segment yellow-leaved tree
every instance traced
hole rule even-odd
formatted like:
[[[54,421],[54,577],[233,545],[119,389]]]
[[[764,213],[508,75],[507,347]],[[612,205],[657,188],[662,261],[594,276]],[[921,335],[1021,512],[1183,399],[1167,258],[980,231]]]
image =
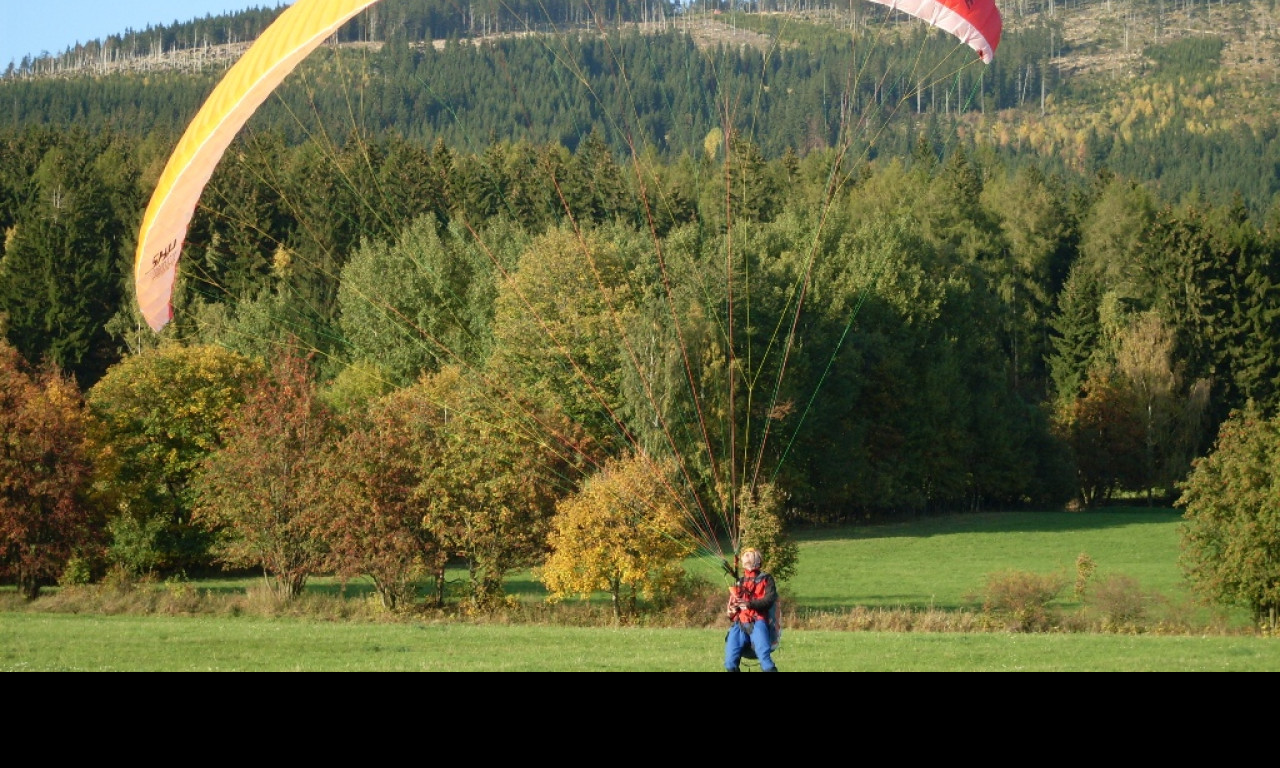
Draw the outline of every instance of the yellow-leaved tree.
[[[93,496],[106,511],[110,541],[107,557],[111,563],[135,575],[157,573],[170,574],[210,567],[212,536],[192,521],[194,502],[192,483],[202,461],[223,445],[232,414],[245,402],[247,392],[260,385],[267,371],[262,363],[219,346],[165,343],[160,346],[125,358],[92,387],[86,397],[89,414],[88,445],[94,469]]]
[[[586,480],[580,491],[558,503],[549,542],[552,551],[537,575],[550,593],[549,601],[558,601],[574,595],[586,596],[600,590],[610,594],[615,617],[620,620],[636,613],[639,598],[652,599],[668,596],[683,576],[683,560],[694,551],[694,544],[683,527],[684,515],[668,479],[673,476],[671,465],[637,453],[608,461],[602,470]]]

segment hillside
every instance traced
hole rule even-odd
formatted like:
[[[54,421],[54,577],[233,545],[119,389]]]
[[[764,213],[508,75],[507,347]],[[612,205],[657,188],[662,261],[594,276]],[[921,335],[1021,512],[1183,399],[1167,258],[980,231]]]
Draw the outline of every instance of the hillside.
[[[1161,14],[1152,7],[1134,14],[1117,3],[1096,3],[1062,11],[1060,17],[1065,38],[1065,51],[1052,60],[1060,78],[1087,86],[1079,90],[1098,89],[1119,100],[1144,84],[1155,64],[1150,54],[1151,50],[1189,39],[1219,38],[1223,44],[1214,85],[1230,97],[1233,108],[1230,114],[1218,114],[1228,119],[1268,114],[1280,84],[1280,43],[1275,34],[1280,12],[1263,4],[1246,2],[1177,9]]]
[[[319,116],[330,135],[347,135],[353,128],[345,102],[359,101],[367,129],[478,152],[489,139],[560,143],[572,150],[588,132],[623,119],[623,103],[637,113],[625,116],[666,156],[697,150],[720,118],[705,94],[683,92],[686,86],[712,77],[720,88],[740,94],[744,125],[768,159],[830,146],[854,111],[866,116],[896,98],[894,122],[866,135],[878,154],[901,155],[925,132],[936,146],[951,147],[956,139],[989,147],[1019,164],[1033,163],[1049,173],[1091,176],[1107,170],[1147,183],[1171,201],[1195,194],[1223,204],[1240,195],[1254,216],[1264,217],[1280,191],[1280,134],[1273,108],[1280,94],[1280,45],[1274,33],[1280,13],[1273,5],[1242,0],[1172,5],[1154,1],[1003,4],[1005,28],[997,58],[991,65],[963,67],[951,83],[940,73],[930,84],[909,69],[927,25],[866,1],[816,10],[745,13],[662,12],[641,4],[615,5],[613,18],[584,15],[568,0],[487,17],[460,14],[437,0],[388,0],[344,29],[326,48],[358,54],[317,76],[303,93],[280,91],[287,106],[263,117],[291,132],[300,112]],[[7,124],[82,125],[87,115],[144,135],[180,132],[201,98],[277,13],[257,11],[109,38],[30,63],[0,79],[6,102],[13,105]],[[654,36],[650,50],[612,50],[602,35],[620,30]],[[354,99],[346,70],[359,58],[369,68]],[[871,66],[860,82],[839,84],[852,66]],[[411,51],[412,62],[384,49],[388,40]],[[629,151],[618,133],[608,139],[616,153]],[[597,62],[577,73],[572,58]],[[512,73],[534,73],[534,82],[517,82]],[[940,61],[941,42],[925,55]],[[701,54],[679,46],[688,38]],[[931,68],[917,59],[916,73]]]
[[[1279,12],[1266,4],[1238,1],[1163,7],[1154,3],[1120,3],[1109,0],[1091,0],[1051,10],[1014,11],[1004,2],[1005,41],[1016,39],[1021,32],[1048,24],[1057,25],[1063,33],[1051,62],[1062,79],[1094,78],[1117,85],[1143,75],[1146,49],[1188,36],[1218,35],[1226,42],[1222,60],[1223,74],[1262,87],[1275,88],[1280,67],[1280,43],[1275,34]],[[11,77],[75,77],[116,72],[191,71],[229,65],[248,48],[248,40],[212,44],[205,36],[173,37],[171,44],[155,41],[128,45],[119,40],[95,41],[31,63],[30,70],[11,73]],[[644,31],[686,29],[703,48],[717,45],[770,47],[771,38],[737,23],[733,15],[690,13],[675,19],[626,23],[627,27]],[[853,10],[777,11],[751,15],[788,18],[800,22],[827,23],[837,28],[866,27],[879,18],[879,7],[864,2]],[[530,33],[516,30],[458,36],[477,44]],[[346,46],[382,47],[381,41],[340,43]],[[591,24],[557,27],[558,31],[591,29]],[[417,43],[443,48],[445,37]]]
[[[1045,107],[1052,99],[1058,111],[1097,111],[1096,98],[1123,100],[1142,83],[1154,65],[1148,51],[1190,37],[1213,37],[1224,42],[1215,82],[1231,112],[1217,119],[1240,119],[1269,112],[1280,86],[1280,41],[1275,34],[1280,13],[1273,5],[1242,0],[1173,5],[1095,0],[1042,10],[1025,10],[1027,3],[1004,3],[1005,46],[1030,30],[1052,28],[1051,81],[1092,97],[1078,107],[1046,88]],[[208,34],[166,34],[170,42],[132,37],[87,43],[58,55],[36,59],[28,69],[10,72],[7,78],[77,78],[116,73],[194,72],[226,69],[247,50],[250,41],[211,42]],[[827,25],[835,29],[868,29],[884,20],[879,6],[863,3],[846,10],[778,11],[756,14],[716,14],[688,13],[676,18],[620,24],[642,33],[678,29],[688,32],[700,48],[752,46],[763,51],[780,44],[776,37],[756,31],[747,19],[761,17]],[[456,39],[478,45],[519,36],[554,33],[518,29],[459,35]],[[552,26],[560,34],[593,30],[591,23]],[[338,47],[380,49],[382,41],[337,42]],[[445,37],[410,43],[443,49]],[[1042,96],[1036,87],[1032,102]]]

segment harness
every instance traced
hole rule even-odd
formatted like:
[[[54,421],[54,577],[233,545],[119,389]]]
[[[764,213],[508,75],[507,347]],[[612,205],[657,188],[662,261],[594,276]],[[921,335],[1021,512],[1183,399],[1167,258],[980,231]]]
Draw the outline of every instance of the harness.
[[[732,618],[732,622],[739,624],[749,637],[752,623],[758,620],[766,621],[769,631],[770,645],[775,651],[780,644],[781,630],[778,620],[778,604],[776,598],[766,617],[748,607],[740,609]],[[745,575],[738,579],[738,583],[730,588],[731,593],[735,600],[750,601],[763,598],[766,594],[770,578],[767,573],[760,571],[754,577]],[[743,658],[754,659],[758,657],[755,649],[749,639],[743,649]]]
[[[735,597],[740,600],[749,601],[760,599],[764,597],[766,592],[769,578],[767,573],[758,572],[754,577],[745,575],[739,579],[737,585],[731,588]],[[758,620],[767,620],[767,617],[748,607],[738,611],[733,620],[745,625]]]

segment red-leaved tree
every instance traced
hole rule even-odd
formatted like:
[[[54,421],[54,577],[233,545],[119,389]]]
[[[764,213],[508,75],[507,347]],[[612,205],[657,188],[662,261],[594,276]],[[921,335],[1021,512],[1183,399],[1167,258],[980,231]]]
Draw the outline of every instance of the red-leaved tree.
[[[318,396],[308,361],[287,350],[274,361],[270,375],[250,392],[246,401],[231,417],[222,446],[205,459],[193,482],[196,502],[193,519],[218,534],[213,550],[218,561],[234,568],[261,568],[269,586],[279,597],[291,598],[300,594],[310,576],[323,570],[326,553],[324,543],[315,533],[315,518],[331,509],[326,483],[319,482],[324,470],[324,454],[335,433],[335,422],[329,409]]]
[[[1107,499],[1116,490],[1122,488],[1141,488],[1144,475],[1145,430],[1137,415],[1133,392],[1106,375],[1091,375],[1086,387],[1086,395],[1075,400],[1058,425],[1074,453],[1079,494],[1086,506]]]
[[[90,475],[90,465],[85,456],[83,405],[80,391],[73,381],[52,370],[32,373],[15,349],[0,339],[0,577],[15,580],[22,595],[29,600],[36,599],[42,586],[54,582],[74,555],[87,554],[98,544],[92,511],[82,502]]]
[[[329,487],[329,514],[317,516],[317,530],[329,548],[329,567],[340,577],[369,576],[385,607],[393,611],[408,605],[415,596],[417,582],[427,576],[436,583],[436,602],[441,603],[448,553],[435,533],[424,521],[423,506],[416,493],[422,479],[421,441],[417,440],[415,398],[393,394],[373,403],[328,455],[324,481]]]

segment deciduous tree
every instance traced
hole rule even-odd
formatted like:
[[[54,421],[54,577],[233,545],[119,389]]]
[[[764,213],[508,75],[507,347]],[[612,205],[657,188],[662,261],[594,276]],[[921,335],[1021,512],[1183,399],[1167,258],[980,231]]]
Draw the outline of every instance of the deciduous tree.
[[[83,448],[83,419],[80,392],[74,383],[53,370],[33,375],[13,347],[0,340],[0,576],[15,581],[21,594],[29,600],[36,599],[42,586],[53,582],[73,556],[80,554],[92,557],[100,528],[82,496],[89,479],[90,467]]]
[[[209,565],[208,534],[192,523],[192,479],[202,461],[220,446],[228,415],[244,402],[247,388],[258,384],[265,372],[261,364],[218,346],[188,346],[172,343],[124,359],[87,393],[90,444],[95,470],[94,492],[113,520],[112,529],[117,537],[110,549],[112,560],[138,574],[156,569],[168,572]]]
[[[1277,614],[1280,610],[1280,417],[1266,418],[1252,403],[1232,414],[1221,426],[1215,447],[1209,455],[1197,461],[1176,504],[1184,509],[1184,525],[1179,562],[1197,594],[1205,600],[1249,608],[1259,620],[1266,616],[1273,630],[1277,625]]]
[[[1140,249],[1143,235],[1155,219],[1157,204],[1150,191],[1130,180],[1109,177],[1081,224],[1081,267],[1091,275],[1100,293],[1114,293],[1123,298],[1150,301],[1154,287],[1149,276],[1141,274],[1134,254]]]
[[[1174,360],[1174,340],[1172,331],[1154,312],[1136,316],[1121,338],[1116,364],[1118,374],[1131,391],[1135,419],[1144,426],[1142,462],[1144,468],[1142,485],[1132,490],[1146,490],[1150,502],[1154,486],[1172,489],[1172,484],[1184,477],[1200,438],[1200,426],[1204,418],[1209,382],[1203,381],[1185,387],[1180,367]]]
[[[286,599],[299,595],[308,578],[322,569],[326,552],[323,540],[316,533],[316,520],[330,514],[335,502],[324,483],[317,482],[324,469],[323,453],[334,436],[335,425],[330,412],[318,396],[308,361],[286,350],[273,363],[271,373],[252,391],[225,433],[223,446],[205,458],[192,484],[195,496],[194,520],[217,534],[213,550],[218,560],[234,568],[261,568],[273,592]]]
[[[450,553],[468,561],[472,606],[484,610],[502,599],[504,576],[514,568],[537,565],[547,552],[547,535],[557,499],[573,489],[584,451],[580,438],[565,419],[535,406],[509,390],[495,391],[460,369],[449,367],[415,385],[405,396],[418,399],[416,407],[423,478],[418,490],[423,503],[424,522],[449,548]]]
[[[1035,168],[1023,168],[1009,179],[987,185],[984,191],[984,203],[996,213],[1006,248],[991,264],[993,285],[1008,309],[1006,319],[1009,349],[1016,387],[1038,399],[1044,397],[1044,361],[1048,351],[1048,325],[1054,295],[1065,276],[1065,259],[1074,234],[1062,193]]]
[[[627,266],[617,245],[599,236],[559,229],[536,238],[521,255],[517,273],[501,285],[494,322],[495,350],[488,366],[495,379],[543,404],[540,409],[559,411],[584,428],[601,446],[625,443],[619,412],[623,399],[621,391],[624,370],[634,367],[626,356],[623,335],[636,305],[627,282]]]
[[[319,517],[316,524],[328,550],[328,565],[339,577],[370,576],[385,608],[394,611],[406,607],[415,596],[417,582],[426,575],[436,579],[438,599],[442,598],[444,572],[448,553],[431,527],[424,522],[423,507],[416,493],[421,482],[422,465],[413,422],[415,415],[411,396],[391,395],[372,404],[368,411],[327,455],[323,481],[330,490],[330,513]]]
[[[487,336],[493,284],[490,263],[473,261],[452,235],[441,237],[435,217],[423,216],[407,226],[394,243],[365,242],[344,268],[338,298],[341,311],[340,326],[355,358],[378,363],[398,386],[408,385],[425,372],[434,371],[447,364],[477,364],[488,346]]]
[[[638,598],[667,597],[683,573],[682,560],[694,551],[693,539],[683,529],[684,514],[670,483],[675,468],[643,455],[632,455],[624,459],[610,460],[600,472],[587,479],[580,491],[558,503],[553,528],[548,540],[552,550],[538,576],[550,591],[552,601],[576,594],[585,597],[598,590],[610,594],[615,617],[620,620],[636,612]]]
[[[1138,487],[1143,475],[1145,440],[1145,428],[1140,418],[1132,389],[1123,385],[1105,371],[1097,370],[1087,383],[1084,396],[1069,404],[1059,418],[1058,426],[1061,436],[1069,445],[1075,460],[1078,490],[1082,501],[1088,505],[1107,498],[1120,487]]]

